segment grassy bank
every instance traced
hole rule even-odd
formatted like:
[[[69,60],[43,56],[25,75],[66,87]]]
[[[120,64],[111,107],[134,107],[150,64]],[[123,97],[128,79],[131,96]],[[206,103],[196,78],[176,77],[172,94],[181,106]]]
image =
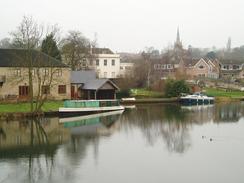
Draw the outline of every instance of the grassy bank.
[[[205,92],[203,92],[207,94],[207,95],[216,97],[216,100],[219,101],[237,101],[243,98],[244,96],[244,92],[242,91],[229,91],[224,89],[208,88],[204,88]]]
[[[30,104],[28,103],[15,103],[11,104],[0,104],[0,113],[6,113],[23,112],[30,112]],[[43,105],[42,109],[44,112],[51,111],[57,111],[59,107],[63,106],[63,101],[48,101]]]
[[[161,92],[153,91],[147,89],[141,88],[139,89],[131,89],[131,97],[140,98],[163,98],[164,96],[165,95]]]

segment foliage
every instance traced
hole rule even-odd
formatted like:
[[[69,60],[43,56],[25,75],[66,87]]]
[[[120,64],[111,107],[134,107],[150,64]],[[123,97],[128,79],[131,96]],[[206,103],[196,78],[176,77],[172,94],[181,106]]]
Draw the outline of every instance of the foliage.
[[[120,90],[116,95],[116,96],[118,99],[130,97],[130,90],[128,89],[123,89],[125,90]]]
[[[165,88],[165,96],[168,97],[176,97],[180,96],[181,93],[188,93],[190,92],[190,88],[189,87],[185,82],[184,80],[176,80],[170,79],[166,81]]]
[[[207,53],[206,56],[207,58],[212,59],[216,59],[216,53],[213,51],[211,51]]]
[[[41,50],[41,51],[54,58],[61,61],[61,54],[58,48],[56,40],[55,41],[54,34],[52,33],[48,35],[47,35],[45,39],[42,41]]]

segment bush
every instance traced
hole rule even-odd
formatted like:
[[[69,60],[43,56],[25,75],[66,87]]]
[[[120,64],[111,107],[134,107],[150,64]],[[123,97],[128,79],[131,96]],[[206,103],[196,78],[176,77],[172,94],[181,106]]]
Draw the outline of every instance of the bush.
[[[118,99],[130,97],[130,90],[128,89],[123,89],[125,90],[120,90],[116,95],[116,96]]]
[[[180,96],[181,93],[188,93],[190,92],[190,88],[189,87],[185,82],[184,80],[174,80],[170,79],[166,81],[165,88],[165,96],[168,97],[176,97]]]

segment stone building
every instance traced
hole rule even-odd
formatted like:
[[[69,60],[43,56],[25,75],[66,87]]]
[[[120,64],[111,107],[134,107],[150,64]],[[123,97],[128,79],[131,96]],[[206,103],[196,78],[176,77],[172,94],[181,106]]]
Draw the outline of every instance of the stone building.
[[[0,49],[0,100],[26,100],[30,97],[29,77],[32,72],[32,77],[34,97],[40,93],[49,99],[61,100],[62,99],[70,99],[70,68],[66,65],[55,59],[41,52],[33,50],[32,49],[31,54],[27,53],[29,51],[22,49]],[[32,70],[29,69],[30,64],[32,64]],[[31,56],[31,60],[27,58]]]

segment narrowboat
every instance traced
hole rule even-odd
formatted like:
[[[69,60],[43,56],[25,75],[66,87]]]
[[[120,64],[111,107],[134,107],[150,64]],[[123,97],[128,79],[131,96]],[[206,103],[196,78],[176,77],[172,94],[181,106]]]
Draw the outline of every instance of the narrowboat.
[[[126,109],[122,106],[120,104],[118,100],[67,100],[65,101],[64,102],[64,107],[59,108],[59,112],[60,116],[65,117],[67,117],[79,115],[84,115],[103,112],[116,111],[122,110]]]

